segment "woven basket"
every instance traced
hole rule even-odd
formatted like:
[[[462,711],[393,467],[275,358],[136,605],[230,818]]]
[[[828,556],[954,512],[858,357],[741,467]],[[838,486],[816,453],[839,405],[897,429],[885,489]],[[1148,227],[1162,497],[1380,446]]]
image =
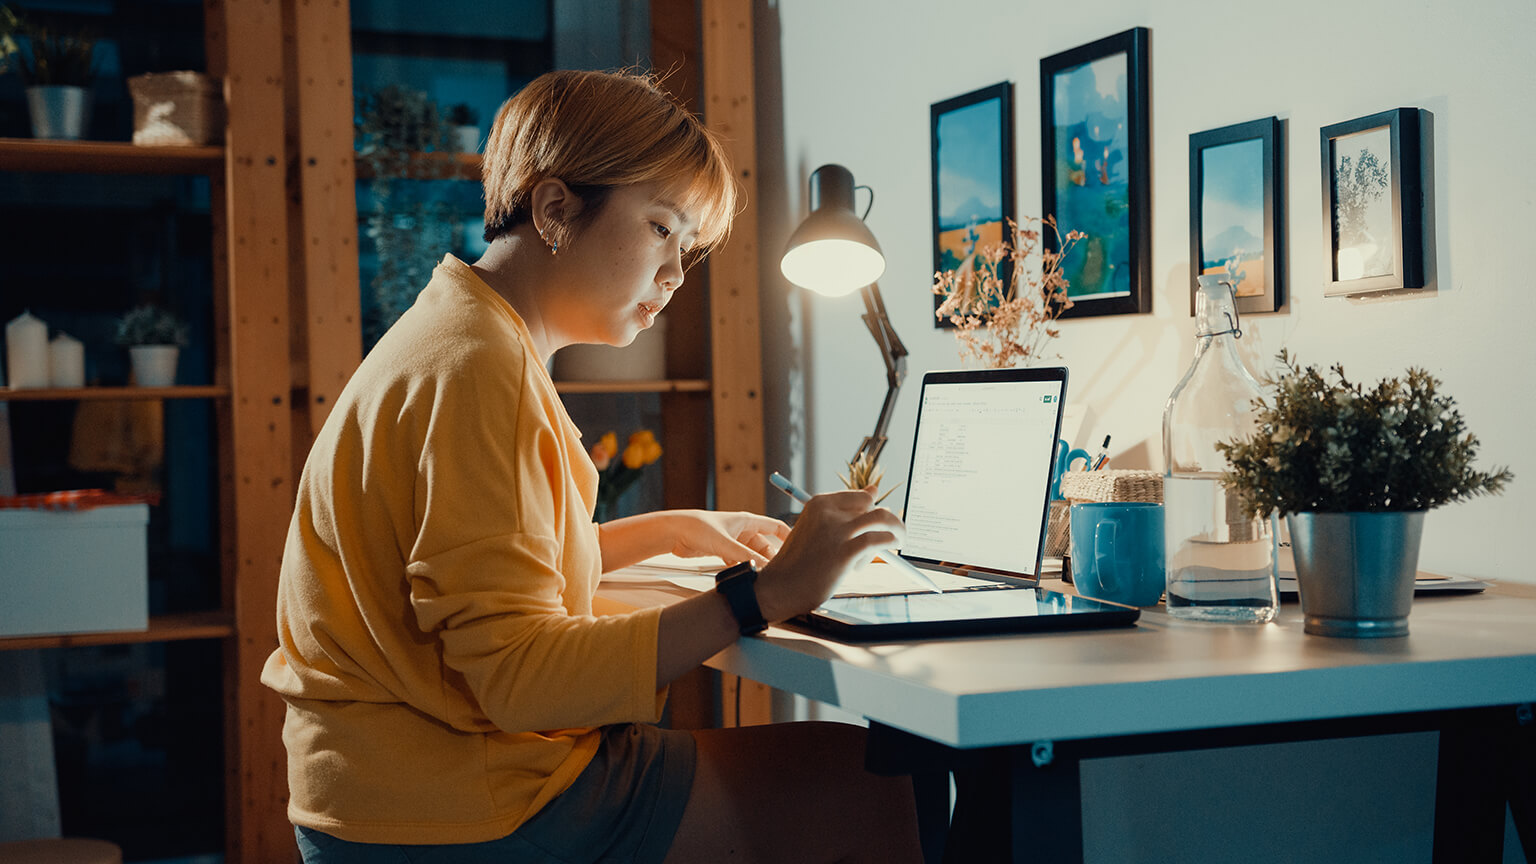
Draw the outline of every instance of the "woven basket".
[[[134,126],[133,143],[142,146],[197,146],[222,142],[223,122],[222,100],[218,81],[202,73],[186,71],[134,75],[126,80],[134,104]]]
[[[1144,470],[1124,470],[1114,469],[1097,471],[1071,471],[1062,475],[1060,487],[1062,497],[1072,502],[1091,501],[1095,502],[1114,501],[1161,503],[1163,499],[1163,479],[1161,473]]]

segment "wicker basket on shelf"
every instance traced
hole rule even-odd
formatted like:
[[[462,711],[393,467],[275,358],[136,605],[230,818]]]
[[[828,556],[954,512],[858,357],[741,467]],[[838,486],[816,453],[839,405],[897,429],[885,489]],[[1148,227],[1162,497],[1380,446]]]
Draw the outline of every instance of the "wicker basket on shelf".
[[[128,78],[127,83],[134,105],[134,124],[133,143],[142,146],[198,146],[222,142],[223,122],[222,99],[218,80],[200,72],[178,71],[144,74]]]

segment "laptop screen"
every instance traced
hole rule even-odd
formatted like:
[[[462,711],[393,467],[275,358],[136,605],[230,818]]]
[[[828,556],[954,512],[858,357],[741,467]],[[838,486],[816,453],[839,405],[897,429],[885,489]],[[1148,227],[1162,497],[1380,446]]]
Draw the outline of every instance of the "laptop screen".
[[[1067,376],[1065,367],[928,372],[923,380],[904,510],[906,541],[900,552],[912,560],[956,568],[975,568],[1032,578],[1037,578],[1046,527],[1049,488]]]

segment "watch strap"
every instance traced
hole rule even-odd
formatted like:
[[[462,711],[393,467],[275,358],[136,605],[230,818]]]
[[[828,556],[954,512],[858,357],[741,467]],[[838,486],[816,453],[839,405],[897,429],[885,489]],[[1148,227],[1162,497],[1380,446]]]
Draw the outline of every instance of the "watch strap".
[[[756,567],[749,561],[737,564],[716,574],[716,591],[725,597],[732,613],[738,624],[740,634],[744,636],[762,632],[768,625],[762,614],[755,592]]]

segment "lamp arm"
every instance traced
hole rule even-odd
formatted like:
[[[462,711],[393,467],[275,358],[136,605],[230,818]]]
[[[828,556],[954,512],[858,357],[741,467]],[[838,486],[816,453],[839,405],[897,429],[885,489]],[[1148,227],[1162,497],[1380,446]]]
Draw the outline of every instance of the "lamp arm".
[[[864,439],[855,455],[855,460],[867,454],[871,462],[877,460],[886,441],[886,433],[899,389],[905,376],[907,351],[895,331],[889,319],[877,285],[872,283],[860,290],[866,311],[862,318],[879,347],[886,370],[888,389],[872,435]]]

